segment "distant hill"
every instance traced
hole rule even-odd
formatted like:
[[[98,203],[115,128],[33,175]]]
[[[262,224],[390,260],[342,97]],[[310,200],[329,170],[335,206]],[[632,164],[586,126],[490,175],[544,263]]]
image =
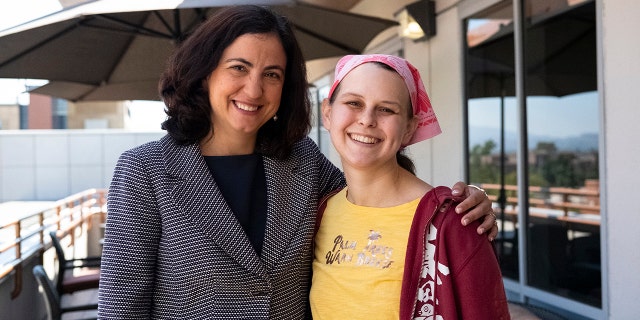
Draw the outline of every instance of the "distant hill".
[[[533,147],[540,142],[554,142],[559,151],[575,151],[584,152],[598,149],[598,133],[588,133],[583,135],[560,138],[549,136],[534,135],[529,137],[529,145]],[[500,134],[499,129],[483,127],[470,127],[470,145],[472,146],[484,143],[489,140],[493,140],[497,144],[499,144]],[[518,138],[516,133],[508,130],[505,134],[505,152],[510,153],[517,151],[517,146]]]

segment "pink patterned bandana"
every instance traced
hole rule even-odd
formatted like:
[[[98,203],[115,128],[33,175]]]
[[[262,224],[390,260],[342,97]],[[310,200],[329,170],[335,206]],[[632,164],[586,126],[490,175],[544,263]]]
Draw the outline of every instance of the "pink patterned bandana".
[[[338,61],[335,71],[335,78],[329,93],[329,99],[338,85],[351,70],[360,65],[367,62],[379,62],[389,66],[395,70],[404,80],[409,92],[414,115],[418,120],[418,126],[414,134],[408,144],[409,145],[434,137],[442,132],[418,71],[414,66],[404,59],[396,56],[377,54],[372,54],[368,55],[349,55],[345,56]]]

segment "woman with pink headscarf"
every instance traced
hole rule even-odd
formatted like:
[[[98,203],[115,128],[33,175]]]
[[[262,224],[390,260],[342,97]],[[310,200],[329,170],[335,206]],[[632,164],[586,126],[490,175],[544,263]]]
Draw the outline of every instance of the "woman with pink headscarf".
[[[404,147],[436,136],[441,130],[417,69],[404,59],[392,55],[347,55],[338,62],[333,85],[322,109],[324,124],[341,159],[347,185],[324,200],[319,210],[314,252],[312,285],[310,303],[314,319],[509,319],[508,308],[500,270],[492,245],[471,228],[462,227],[453,211],[459,199],[453,196],[450,188],[441,186],[434,187],[416,177],[412,161],[403,154]]]

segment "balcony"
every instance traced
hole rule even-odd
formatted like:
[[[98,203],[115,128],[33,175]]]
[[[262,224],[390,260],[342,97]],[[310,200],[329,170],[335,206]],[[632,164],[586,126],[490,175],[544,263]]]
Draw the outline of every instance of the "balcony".
[[[42,264],[51,279],[56,275],[56,255],[49,236],[49,231],[57,231],[66,257],[99,256],[101,251],[100,241],[103,236],[103,227],[106,215],[106,190],[91,189],[54,202],[18,202],[4,203],[0,208],[0,292],[4,293],[0,297],[0,320],[19,319],[47,319],[47,309],[42,295],[32,272],[34,265]],[[97,301],[97,290],[87,290],[63,295],[62,300],[63,305],[85,304]],[[86,311],[65,315],[62,319],[77,319],[96,316],[96,311]]]

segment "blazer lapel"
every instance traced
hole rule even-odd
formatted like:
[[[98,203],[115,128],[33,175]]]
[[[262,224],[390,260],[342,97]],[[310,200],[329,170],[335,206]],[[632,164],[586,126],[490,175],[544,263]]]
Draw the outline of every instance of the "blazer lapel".
[[[186,146],[177,146],[170,141],[165,146],[165,158],[169,174],[175,179],[172,192],[175,202],[183,211],[186,217],[193,227],[210,237],[219,247],[224,249],[234,259],[249,270],[261,276],[267,276],[266,271],[240,224],[226,202],[211,175],[197,144]]]
[[[310,195],[308,190],[314,190],[311,182],[300,174],[299,162],[293,160],[283,161],[263,157],[264,161],[268,195],[268,212],[262,258],[268,270],[273,270],[274,265],[285,255],[285,251],[295,245],[296,240],[307,241],[305,232],[303,227],[304,215],[308,214],[306,208]]]

